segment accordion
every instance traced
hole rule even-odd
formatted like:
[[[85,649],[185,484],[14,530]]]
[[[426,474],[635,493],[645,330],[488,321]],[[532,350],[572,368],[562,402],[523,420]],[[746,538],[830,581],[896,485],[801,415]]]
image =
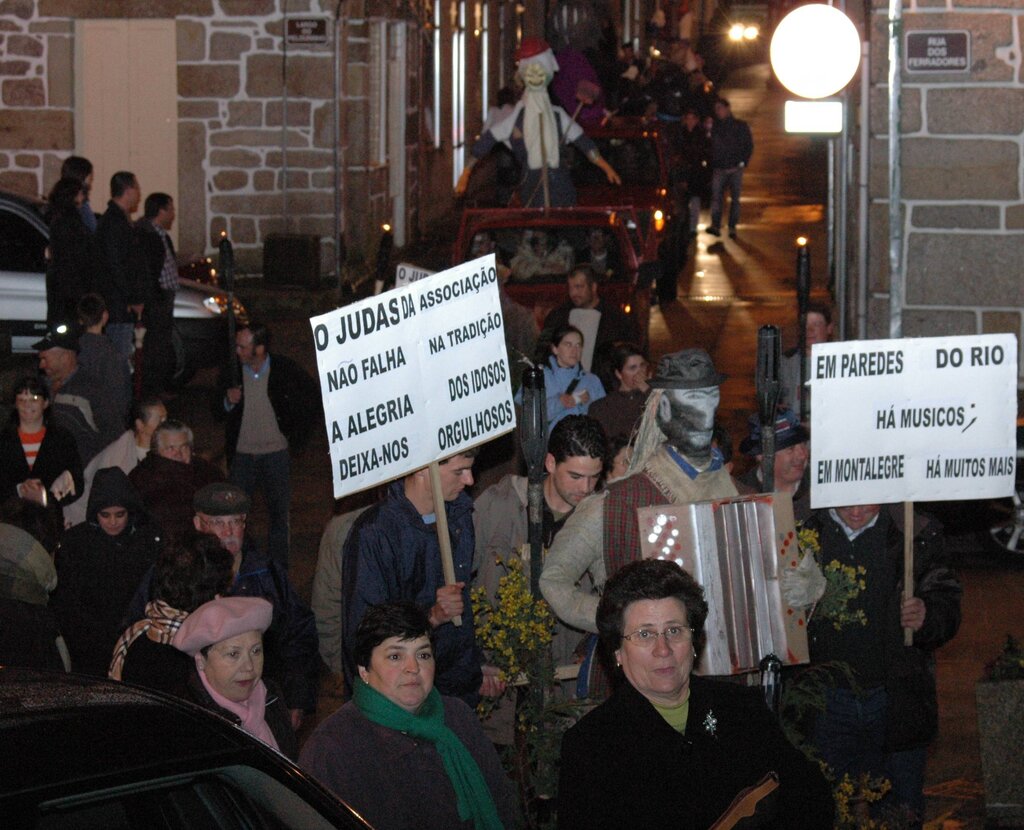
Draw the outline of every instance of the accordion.
[[[787,570],[796,568],[800,560],[791,497],[786,492],[743,496],[696,503],[638,508],[642,557],[674,560],[695,578],[704,589],[709,611],[705,629],[707,641],[697,673],[708,675],[727,675],[758,671],[761,659],[774,654],[785,666],[809,662],[804,610],[787,605],[781,589],[781,577]]]

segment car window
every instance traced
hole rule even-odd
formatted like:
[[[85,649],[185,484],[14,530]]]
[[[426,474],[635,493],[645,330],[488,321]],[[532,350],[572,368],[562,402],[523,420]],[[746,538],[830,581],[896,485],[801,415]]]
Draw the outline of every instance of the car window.
[[[38,230],[22,217],[0,207],[0,270],[22,272],[40,272],[45,270],[45,251],[47,240]]]
[[[108,830],[215,830],[330,830],[339,826],[356,828],[362,826],[355,820],[341,825],[323,815],[295,792],[265,773],[250,767],[235,766],[198,775],[165,779],[55,800],[38,805],[38,821],[24,825],[39,830],[83,830],[97,828]]]

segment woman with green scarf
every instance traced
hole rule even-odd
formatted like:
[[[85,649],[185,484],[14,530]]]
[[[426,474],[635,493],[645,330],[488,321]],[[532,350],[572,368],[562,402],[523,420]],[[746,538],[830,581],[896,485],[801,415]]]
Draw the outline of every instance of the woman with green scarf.
[[[432,646],[432,629],[424,612],[411,602],[381,604],[368,609],[356,632],[354,657],[360,676],[351,700],[316,728],[300,754],[300,764],[380,830],[470,830],[511,830],[515,825],[516,810],[514,791],[474,712],[461,700],[441,696],[433,687],[435,669]]]

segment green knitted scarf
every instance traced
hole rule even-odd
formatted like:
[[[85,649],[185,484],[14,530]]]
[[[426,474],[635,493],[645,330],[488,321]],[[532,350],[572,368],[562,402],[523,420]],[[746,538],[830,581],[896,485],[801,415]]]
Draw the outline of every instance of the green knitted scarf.
[[[409,713],[364,682],[356,682],[353,696],[354,703],[370,721],[434,744],[441,757],[443,765],[456,793],[458,813],[463,822],[472,819],[475,830],[503,830],[490,790],[475,760],[460,739],[444,722],[444,706],[441,695],[433,688],[415,715]]]

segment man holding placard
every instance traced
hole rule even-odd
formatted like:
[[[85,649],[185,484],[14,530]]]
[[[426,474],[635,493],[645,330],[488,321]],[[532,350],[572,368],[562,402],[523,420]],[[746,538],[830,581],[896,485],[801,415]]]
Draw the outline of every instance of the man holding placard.
[[[474,550],[472,500],[464,490],[473,484],[472,464],[477,451],[471,450],[440,462],[439,467],[456,582],[445,584],[428,468],[420,469],[390,484],[384,499],[361,515],[349,534],[343,550],[344,670],[349,691],[359,679],[353,658],[355,632],[368,607],[385,602],[410,600],[424,609],[434,630],[434,653],[436,665],[435,685],[442,694],[458,697],[475,707],[482,693],[491,693],[497,678],[489,674],[486,683],[482,671],[482,653],[476,643],[469,589]]]
[[[890,780],[893,790],[879,805],[884,809],[893,802],[922,820],[924,808],[923,790],[926,749],[938,730],[934,651],[955,635],[961,621],[961,584],[946,563],[941,527],[937,521],[914,517],[914,596],[905,599],[901,592],[904,538],[903,513],[897,506],[872,504],[816,510],[803,526],[819,535],[818,563],[834,574],[843,568],[860,588],[842,610],[822,602],[807,624],[811,662],[839,661],[851,667],[852,678],[834,672],[835,686],[826,691],[826,708],[815,726],[812,743],[840,780],[846,775],[856,782],[862,774]],[[913,630],[913,646],[905,646],[903,629]]]
[[[1003,497],[1013,493],[1016,448],[1015,433],[1018,343],[1012,334],[816,343],[812,349],[808,375],[814,403],[812,411],[811,503],[815,510],[804,527],[817,532],[819,549],[815,556],[838,591],[827,592],[810,617],[808,630],[811,661],[838,660],[851,666],[858,696],[844,679],[830,689],[815,740],[823,756],[841,775],[866,771],[892,780],[894,801],[922,817],[925,752],[938,727],[933,651],[954,636],[960,623],[961,587],[945,561],[939,525],[915,518],[914,502]]]

